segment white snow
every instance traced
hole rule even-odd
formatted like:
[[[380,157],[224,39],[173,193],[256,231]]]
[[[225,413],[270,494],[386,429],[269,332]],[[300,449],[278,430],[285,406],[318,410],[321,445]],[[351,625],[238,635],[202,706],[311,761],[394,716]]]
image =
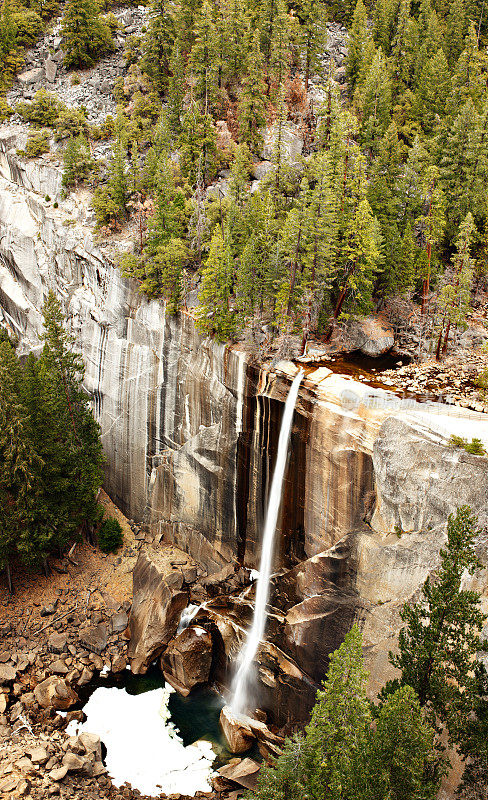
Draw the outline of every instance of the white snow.
[[[198,791],[206,792],[211,790],[212,764],[216,756],[209,741],[199,741],[185,747],[170,718],[168,703],[172,688],[167,684],[164,689],[157,689],[137,695],[129,695],[125,689],[99,687],[91,696],[83,710],[87,717],[83,724],[71,722],[66,730],[70,736],[85,731],[98,734],[107,748],[106,766],[113,783],[118,787],[127,781],[145,795],[156,796],[163,792],[167,794],[179,793],[192,796]]]

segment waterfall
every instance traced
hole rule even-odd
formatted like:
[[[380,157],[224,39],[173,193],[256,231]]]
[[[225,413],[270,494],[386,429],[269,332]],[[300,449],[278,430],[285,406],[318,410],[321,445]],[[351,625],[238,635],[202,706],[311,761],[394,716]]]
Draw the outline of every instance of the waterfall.
[[[200,610],[206,608],[206,603],[199,604],[201,605],[191,604],[189,605],[182,611],[179,622],[176,635],[178,635],[190,625],[192,621]]]
[[[238,659],[239,666],[232,687],[232,697],[230,705],[231,711],[238,714],[245,712],[253,661],[265,629],[267,614],[267,606],[272,564],[274,539],[282,495],[282,487],[287,459],[289,441],[298,391],[304,372],[300,371],[294,379],[285,404],[279,439],[277,457],[272,480],[265,522],[259,571],[259,576],[257,582],[253,621]]]

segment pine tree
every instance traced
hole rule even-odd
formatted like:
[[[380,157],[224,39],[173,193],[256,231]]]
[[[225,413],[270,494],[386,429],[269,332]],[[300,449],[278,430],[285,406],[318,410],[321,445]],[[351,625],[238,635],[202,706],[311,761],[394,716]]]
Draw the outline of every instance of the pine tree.
[[[424,718],[416,692],[409,686],[404,686],[387,698],[378,713],[375,732],[371,739],[368,763],[371,772],[370,783],[373,790],[372,797],[390,800],[435,800],[439,791],[440,779],[444,772],[444,764],[436,752],[434,731]]]
[[[387,57],[391,52],[394,35],[398,6],[398,0],[378,0],[374,7],[373,20],[373,37],[376,43],[382,50]]]
[[[376,153],[377,143],[387,129],[390,120],[391,98],[391,83],[388,72],[387,64],[381,49],[379,47],[374,56],[372,63],[360,84],[356,87],[355,100],[362,117],[361,132],[363,143]]]
[[[65,63],[66,67],[84,68],[92,66],[104,53],[114,50],[111,32],[109,26],[100,16],[97,0],[68,0],[65,7],[62,23],[63,48],[65,52]]]
[[[367,45],[370,40],[370,36],[367,24],[367,14],[366,9],[362,0],[358,0],[355,8],[352,25],[349,36],[347,62],[347,74],[351,92],[353,92],[359,76],[363,69],[365,53]]]
[[[238,320],[236,312],[231,308],[231,297],[233,292],[234,278],[234,266],[227,236],[224,238],[220,226],[216,226],[210,244],[206,265],[202,272],[202,279],[199,294],[199,313],[197,324],[202,332],[215,335],[219,341],[226,341],[234,335],[238,327]]]
[[[215,25],[209,0],[204,0],[195,22],[194,41],[189,60],[189,73],[190,71],[194,99],[198,101],[205,112],[209,113],[213,107],[216,95],[218,66],[217,61],[218,46],[215,36]]]
[[[148,74],[157,90],[162,94],[166,90],[171,69],[170,64],[175,38],[175,24],[170,3],[166,0],[152,0],[151,9],[151,15],[147,33],[144,42],[144,53],[142,63],[144,71]]]
[[[432,723],[438,727],[441,722],[447,726],[451,741],[457,741],[459,729],[473,705],[473,694],[476,690],[473,668],[473,657],[486,648],[479,635],[486,620],[480,609],[480,597],[477,591],[462,589],[463,573],[473,574],[480,565],[474,549],[476,533],[476,520],[468,506],[458,508],[456,515],[450,515],[447,528],[447,548],[440,551],[441,563],[434,580],[428,577],[424,584],[419,602],[404,605],[400,615],[404,625],[398,637],[399,654],[390,653],[390,662],[401,671],[400,683],[414,688]],[[387,693],[395,684],[388,683],[386,689]]]
[[[181,238],[171,237],[158,245],[145,269],[145,274],[141,286],[141,290],[150,297],[163,297],[167,302],[168,312],[173,315],[177,314],[183,303],[184,284],[183,275],[184,268],[188,262],[189,258],[188,249]]]
[[[44,489],[43,499],[46,521],[51,530],[50,547],[61,546],[84,525],[96,518],[96,497],[103,478],[102,465],[104,461],[101,445],[99,428],[88,407],[87,397],[82,387],[84,369],[81,357],[72,351],[73,339],[66,331],[59,302],[51,292],[44,306],[44,347],[40,360],[31,362],[29,371],[26,375],[23,393],[32,428],[36,436],[36,451],[43,461],[42,477]]]
[[[88,179],[91,173],[95,168],[95,161],[91,157],[88,143],[85,136],[81,135],[77,137],[70,137],[63,154],[63,171],[62,184],[65,189],[72,188]]]
[[[270,42],[270,48],[269,57],[266,61],[266,67],[268,74],[268,91],[273,81],[279,91],[289,73],[292,50],[291,46],[293,41],[297,36],[296,25],[296,19],[288,14],[286,6],[283,0],[277,0],[272,36]],[[273,98],[277,93],[270,93]]]
[[[435,55],[428,59],[420,75],[416,95],[416,114],[425,132],[430,133],[434,128],[436,121],[441,118],[445,111],[446,103],[451,87],[449,67],[443,51],[441,47]]]
[[[201,111],[197,103],[193,100],[182,119],[182,127],[180,139],[181,167],[183,173],[192,185],[200,182],[209,183],[215,174],[217,161],[216,130],[210,115]]]
[[[447,350],[451,327],[466,326],[466,316],[471,306],[471,287],[473,279],[473,261],[470,256],[470,250],[476,228],[472,216],[469,212],[459,229],[459,234],[456,246],[456,253],[453,259],[453,266],[452,282],[444,284],[440,292],[438,303],[442,321],[439,330],[436,354],[438,360]]]
[[[168,94],[168,108],[167,112],[169,125],[172,133],[174,137],[178,137],[181,131],[181,119],[183,111],[183,103],[186,89],[185,82],[185,70],[186,68],[182,44],[179,40],[176,40],[171,54],[170,65],[171,75],[169,79]]]
[[[239,133],[239,140],[247,144],[251,152],[259,152],[263,142],[261,130],[266,123],[266,108],[265,99],[266,85],[263,78],[263,64],[259,44],[259,36],[256,31],[253,38],[249,55],[247,76],[244,78],[238,111]]]
[[[463,49],[467,26],[466,21],[464,0],[452,0],[446,22],[446,42],[448,50],[447,55],[451,66],[457,61]]]
[[[38,547],[40,537],[35,538],[36,522],[36,503],[39,503],[40,489],[39,478],[42,462],[33,445],[28,417],[20,397],[20,366],[11,345],[7,342],[0,342],[0,568],[6,569],[9,587],[12,592],[11,563],[13,558],[20,555],[24,561],[41,560],[44,554]]]
[[[301,0],[299,7],[299,17],[301,24],[301,46],[303,65],[305,90],[308,91],[308,83],[315,70],[319,67],[318,56],[322,54],[325,46],[327,30],[326,26],[327,18],[327,13],[325,4],[320,0]]]
[[[416,221],[422,231],[422,235],[425,243],[426,267],[423,277],[422,302],[422,313],[425,314],[430,288],[430,281],[432,270],[432,262],[433,250],[440,241],[444,232],[445,222],[445,200],[444,195],[438,184],[439,172],[436,167],[428,167],[424,182],[424,214]]]

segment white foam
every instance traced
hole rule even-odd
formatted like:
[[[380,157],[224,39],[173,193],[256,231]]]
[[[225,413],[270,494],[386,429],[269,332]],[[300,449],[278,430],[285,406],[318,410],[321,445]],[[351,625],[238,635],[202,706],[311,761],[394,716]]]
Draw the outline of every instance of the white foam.
[[[145,795],[156,796],[163,792],[167,794],[179,793],[192,796],[199,791],[204,792],[211,791],[212,764],[216,756],[209,741],[200,741],[185,747],[170,718],[168,706],[170,686],[131,696],[123,689],[99,687],[92,695],[83,709],[87,717],[86,722],[79,724],[70,723],[66,731],[71,735],[85,731],[98,734],[107,748],[106,767],[114,785],[118,787],[127,781]]]

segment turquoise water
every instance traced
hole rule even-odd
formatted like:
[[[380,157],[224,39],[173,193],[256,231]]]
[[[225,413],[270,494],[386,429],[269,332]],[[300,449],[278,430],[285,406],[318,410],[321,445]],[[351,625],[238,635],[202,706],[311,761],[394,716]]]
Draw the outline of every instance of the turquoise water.
[[[228,762],[233,756],[227,748],[219,723],[220,712],[225,703],[223,698],[209,687],[194,689],[186,699],[175,692],[171,694],[168,706],[171,713],[171,718],[186,747],[199,739],[204,739],[211,742],[216,753],[216,767]],[[121,673],[98,678],[80,691],[81,709],[91,695],[99,686],[123,688],[130,694],[135,695],[150,691],[165,686],[165,678],[156,666],[152,666],[145,675],[134,675],[127,669]],[[248,753],[256,757],[257,753],[253,750]]]

